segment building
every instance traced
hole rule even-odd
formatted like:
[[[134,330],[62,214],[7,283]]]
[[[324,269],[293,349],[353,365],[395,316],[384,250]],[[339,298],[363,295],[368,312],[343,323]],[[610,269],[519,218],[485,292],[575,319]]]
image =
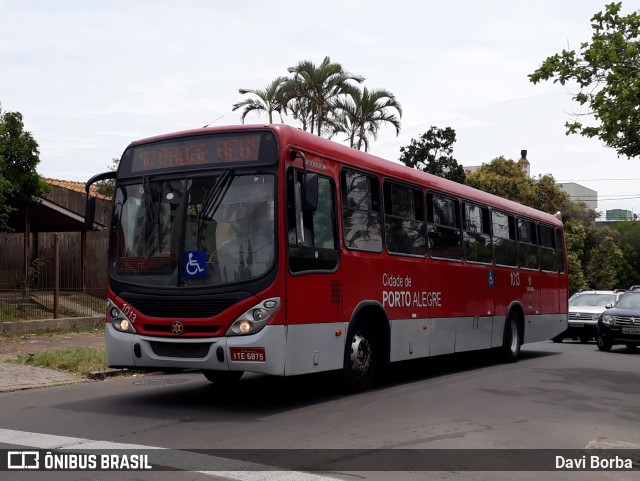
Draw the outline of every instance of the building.
[[[93,230],[85,231],[84,218],[86,198],[84,183],[44,178],[50,189],[47,193],[30,204],[17,205],[15,210],[10,213],[7,224],[14,232],[0,234],[0,287],[0,291],[19,289],[36,265],[42,265],[43,269],[38,269],[38,288],[51,290],[57,276],[61,281],[60,287],[66,290],[94,291],[102,297],[106,287],[107,247],[112,205],[110,198],[92,192],[97,201]],[[59,257],[57,253],[56,243],[59,247]]]
[[[634,220],[634,216],[632,211],[623,209],[612,209],[605,212],[607,222],[608,221],[629,221]]]
[[[574,182],[557,183],[560,188],[568,194],[571,201],[584,203],[590,209],[596,210],[598,205],[598,195],[597,191],[588,188]]]

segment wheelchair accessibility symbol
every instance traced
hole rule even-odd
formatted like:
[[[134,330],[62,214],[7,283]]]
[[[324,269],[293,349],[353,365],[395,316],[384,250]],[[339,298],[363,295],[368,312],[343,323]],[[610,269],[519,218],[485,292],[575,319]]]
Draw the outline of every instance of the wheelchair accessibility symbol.
[[[206,251],[184,251],[184,276],[191,278],[206,277]]]

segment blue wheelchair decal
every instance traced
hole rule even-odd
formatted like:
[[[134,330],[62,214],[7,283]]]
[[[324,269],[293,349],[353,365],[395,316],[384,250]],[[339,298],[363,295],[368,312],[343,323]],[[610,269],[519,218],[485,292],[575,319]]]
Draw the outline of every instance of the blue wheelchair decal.
[[[488,273],[488,283],[490,288],[493,288],[495,284],[494,276],[494,272],[493,270],[489,270]]]
[[[188,278],[197,278],[206,276],[206,259],[207,261],[206,251],[184,251],[184,276]]]

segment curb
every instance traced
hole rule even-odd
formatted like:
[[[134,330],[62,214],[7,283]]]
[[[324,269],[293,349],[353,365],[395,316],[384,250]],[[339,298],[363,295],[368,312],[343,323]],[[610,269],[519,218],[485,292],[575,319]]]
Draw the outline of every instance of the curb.
[[[55,319],[35,320],[0,322],[0,336],[18,335],[22,335],[34,333],[52,333],[72,331],[79,328],[94,328],[104,324],[104,316],[98,317],[70,318]]]
[[[129,375],[133,375],[142,373],[142,371],[131,370],[127,369],[107,369],[103,371],[92,371],[87,374],[86,378],[96,381],[100,381],[115,377]]]

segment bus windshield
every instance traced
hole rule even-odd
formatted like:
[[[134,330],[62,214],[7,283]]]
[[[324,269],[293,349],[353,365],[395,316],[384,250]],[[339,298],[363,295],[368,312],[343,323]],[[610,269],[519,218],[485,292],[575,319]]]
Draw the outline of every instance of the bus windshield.
[[[274,260],[274,176],[269,174],[234,174],[230,168],[221,173],[211,176],[155,180],[148,177],[118,187],[115,196],[115,212],[110,263],[110,274],[114,279],[125,282],[157,286],[186,287],[227,284],[260,277],[272,267]]]

